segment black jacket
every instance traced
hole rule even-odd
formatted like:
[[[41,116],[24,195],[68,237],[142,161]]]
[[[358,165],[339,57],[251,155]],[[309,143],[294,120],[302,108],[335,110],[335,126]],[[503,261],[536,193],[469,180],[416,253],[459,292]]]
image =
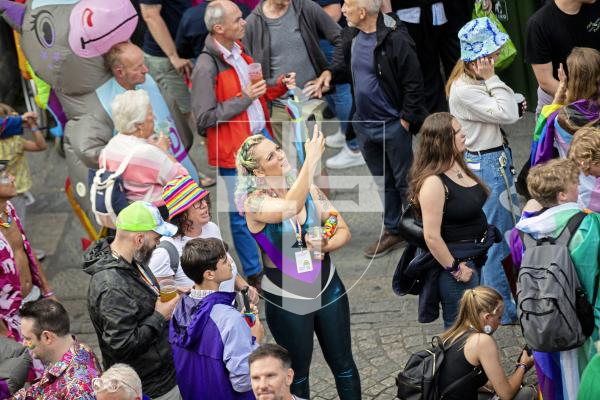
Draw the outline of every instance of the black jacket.
[[[388,15],[380,13],[377,20],[377,41],[375,49],[375,67],[381,87],[391,102],[400,112],[400,118],[410,122],[410,133],[417,133],[428,114],[424,102],[423,80],[418,59],[416,54],[415,45],[403,23],[394,15]],[[346,27],[342,31],[342,46],[335,49],[333,60],[330,69],[332,73],[332,83],[353,83],[353,75],[351,69],[351,56],[354,39],[359,32],[357,28]]]
[[[175,372],[170,344],[168,340],[168,321],[154,309],[158,296],[142,279],[136,266],[129,263],[122,258],[115,258],[110,251],[111,238],[94,242],[84,255],[84,271],[91,275],[88,292],[88,310],[97,335],[105,369],[116,363],[127,363],[137,372],[141,379],[144,393],[153,398],[165,394],[176,385]],[[151,277],[154,284],[158,285],[151,271],[145,266],[146,274]]]
[[[290,4],[298,20],[298,26],[313,68],[318,76],[329,64],[325,55],[320,47],[319,39],[324,38],[330,41],[334,46],[339,47],[341,43],[340,34],[341,28],[317,3],[312,0],[292,0]],[[263,74],[266,80],[273,84],[275,77],[270,76],[271,47],[269,29],[262,10],[264,0],[252,12],[246,20],[246,29],[243,41],[245,48],[257,63],[262,64]]]
[[[441,300],[439,295],[438,280],[440,273],[447,273],[428,250],[418,248],[411,244],[404,252],[395,270],[392,282],[392,288],[397,295],[419,294],[418,321],[422,323],[434,322],[439,316],[439,305]],[[488,224],[485,236],[482,241],[474,242],[446,242],[447,247],[454,258],[459,261],[470,261],[475,268],[479,269],[486,263],[488,249],[494,244],[502,242],[502,235],[496,227]]]

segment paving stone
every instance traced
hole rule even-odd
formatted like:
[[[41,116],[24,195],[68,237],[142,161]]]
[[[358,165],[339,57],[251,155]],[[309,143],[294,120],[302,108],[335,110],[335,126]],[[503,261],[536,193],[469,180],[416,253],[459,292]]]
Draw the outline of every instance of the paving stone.
[[[373,198],[369,204],[362,204],[361,212],[345,212],[344,216],[352,232],[352,239],[344,249],[331,255],[337,270],[349,291],[348,296],[350,302],[352,346],[353,355],[360,373],[364,399],[388,400],[395,397],[395,376],[403,368],[411,353],[423,349],[433,336],[442,333],[442,319],[428,324],[420,324],[417,319],[417,300],[415,296],[396,297],[391,290],[391,279],[402,250],[371,261],[363,257],[362,250],[381,232],[381,215],[372,211]],[[73,332],[100,354],[95,333],[88,316],[86,295],[89,276],[82,271],[81,261],[82,249],[80,239],[86,234],[71,211],[64,193],[65,162],[53,150],[42,153],[27,153],[33,175],[35,203],[28,209],[28,233],[33,243],[49,253],[43,265],[56,293],[70,313]],[[311,374],[311,399],[316,400],[338,399],[333,377],[315,338]],[[512,370],[523,343],[518,326],[500,327],[495,336],[503,356],[503,365],[508,372]],[[527,158],[533,118],[528,115],[509,129],[517,170]],[[214,171],[207,169],[203,150],[197,140],[191,153],[204,172],[214,175]],[[215,213],[225,240],[232,244],[227,214]],[[343,175],[369,175],[365,167],[330,172],[330,176]],[[332,189],[332,193],[345,199],[349,191],[344,189]],[[273,342],[262,311],[261,316],[267,331],[266,341]],[[335,155],[335,150],[327,149],[323,159]],[[529,373],[527,381],[535,381],[535,374]],[[235,259],[237,254],[231,249]]]

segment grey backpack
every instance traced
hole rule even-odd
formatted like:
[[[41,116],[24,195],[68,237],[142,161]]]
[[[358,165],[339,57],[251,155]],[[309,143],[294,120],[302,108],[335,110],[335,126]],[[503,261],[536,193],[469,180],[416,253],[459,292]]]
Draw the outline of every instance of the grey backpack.
[[[169,256],[170,267],[173,271],[173,275],[175,275],[179,267],[180,259],[180,255],[177,249],[174,244],[166,240],[162,240],[156,248],[162,248],[166,250]]]
[[[537,351],[550,352],[568,350],[582,345],[593,329],[593,310],[587,299],[579,280],[568,249],[569,242],[586,214],[578,212],[570,220],[557,238],[544,238],[536,240],[526,233],[522,237],[525,250],[517,282],[517,310],[525,341],[530,348]]]

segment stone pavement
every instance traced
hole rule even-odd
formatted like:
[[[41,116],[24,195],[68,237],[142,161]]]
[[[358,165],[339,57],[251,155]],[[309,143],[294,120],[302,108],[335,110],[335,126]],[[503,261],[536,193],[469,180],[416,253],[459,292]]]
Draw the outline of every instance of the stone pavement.
[[[396,297],[391,290],[391,277],[402,251],[397,251],[370,262],[362,254],[362,250],[380,234],[381,218],[378,213],[366,211],[375,209],[369,202],[378,200],[371,198],[359,205],[361,212],[343,213],[352,231],[352,240],[344,249],[331,256],[349,293],[354,357],[360,372],[364,399],[392,399],[395,395],[394,377],[402,368],[412,352],[422,349],[432,336],[442,331],[442,324],[440,320],[430,324],[418,324],[417,319],[417,305],[415,296]],[[72,330],[79,338],[93,346],[99,355],[96,336],[87,313],[86,296],[89,276],[81,271],[81,239],[85,233],[72,212],[64,193],[65,162],[55,151],[51,150],[42,153],[28,153],[34,182],[33,193],[37,201],[28,209],[27,232],[34,246],[45,250],[48,256],[43,265],[57,295],[69,311],[72,319]],[[311,376],[311,399],[337,399],[334,381],[315,338]],[[524,119],[507,129],[518,171],[527,157],[534,117],[528,112]],[[518,326],[501,327],[495,335],[501,346],[506,369],[510,371],[523,346]],[[350,189],[331,189],[331,199],[357,200],[356,188]],[[191,154],[202,170],[214,175],[214,171],[207,168],[198,138]],[[330,171],[331,175],[353,176],[358,175],[369,176],[365,166],[341,171]],[[219,213],[215,218],[225,235],[224,239],[231,243],[227,217]],[[324,159],[335,154],[332,149],[328,149]]]

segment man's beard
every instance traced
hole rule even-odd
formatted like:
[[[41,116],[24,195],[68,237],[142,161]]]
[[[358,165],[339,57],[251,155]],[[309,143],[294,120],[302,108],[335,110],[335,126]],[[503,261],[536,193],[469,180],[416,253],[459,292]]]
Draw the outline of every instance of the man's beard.
[[[133,257],[137,262],[143,265],[148,265],[148,263],[156,246],[153,244],[149,244],[147,239],[145,237],[141,248],[135,251]]]

